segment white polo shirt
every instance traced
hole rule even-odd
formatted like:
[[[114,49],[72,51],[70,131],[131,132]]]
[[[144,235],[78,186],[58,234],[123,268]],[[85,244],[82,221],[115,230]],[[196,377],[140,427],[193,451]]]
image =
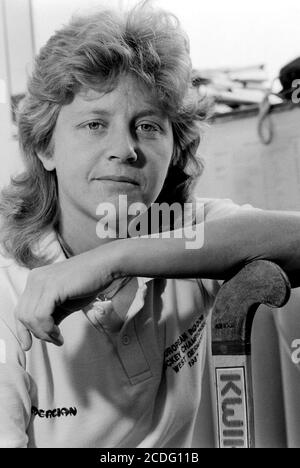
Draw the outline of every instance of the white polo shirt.
[[[0,257],[0,447],[65,447],[130,448],[134,447],[151,448],[186,448],[191,446],[195,422],[201,398],[201,384],[206,348],[206,319],[220,285],[217,281],[194,279],[162,279],[138,278],[138,289],[124,322],[110,309],[106,315],[102,303],[96,303],[85,309],[71,315],[62,322],[61,327],[65,342],[61,348],[34,338],[31,350],[27,354],[23,352],[17,339],[14,310],[26,284],[29,270],[18,265],[14,260]],[[238,206],[227,200],[202,199],[206,207],[206,220],[235,213],[242,209],[249,209],[250,205]],[[51,231],[40,244],[40,250],[48,255],[56,255],[56,262],[66,260],[55,233]]]

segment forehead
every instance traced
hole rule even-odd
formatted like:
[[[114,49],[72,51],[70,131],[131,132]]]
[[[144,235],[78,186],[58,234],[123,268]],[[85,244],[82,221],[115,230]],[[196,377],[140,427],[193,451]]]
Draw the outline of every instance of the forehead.
[[[115,87],[108,89],[101,89],[101,85],[99,85],[99,89],[85,88],[81,88],[74,98],[71,104],[68,105],[71,112],[75,114],[81,114],[84,112],[95,112],[100,109],[110,111],[112,112],[120,110],[131,110],[135,112],[139,112],[148,109],[153,112],[159,114],[163,114],[162,108],[154,94],[143,84],[133,77],[127,76],[125,77],[121,77]]]

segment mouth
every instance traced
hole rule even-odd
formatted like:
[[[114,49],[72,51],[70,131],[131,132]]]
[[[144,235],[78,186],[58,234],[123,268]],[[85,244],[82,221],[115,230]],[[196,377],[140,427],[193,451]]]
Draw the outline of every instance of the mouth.
[[[110,181],[120,183],[125,183],[137,186],[139,186],[139,184],[136,180],[129,177],[123,176],[108,175],[102,177],[96,178],[96,180],[105,181]]]

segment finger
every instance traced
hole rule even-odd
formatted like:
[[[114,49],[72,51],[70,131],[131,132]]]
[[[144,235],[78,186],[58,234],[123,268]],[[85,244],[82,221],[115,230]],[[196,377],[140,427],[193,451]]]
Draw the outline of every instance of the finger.
[[[30,332],[21,322],[17,320],[16,324],[17,332],[18,337],[22,348],[25,352],[30,350],[30,349],[32,345],[32,337]]]
[[[64,340],[59,328],[57,325],[54,325],[51,332],[49,334],[50,338],[54,341],[52,341],[54,345],[61,346],[64,344]]]
[[[53,315],[54,302],[52,298],[40,292],[39,294],[24,295],[22,303],[16,310],[16,314],[22,326],[20,329],[24,341],[24,345],[26,349],[31,347],[31,343],[28,342],[28,334],[29,332],[38,339],[52,343],[58,346],[62,345],[64,341],[59,329],[54,320]],[[24,330],[27,330],[27,337],[25,332]]]
[[[52,332],[52,330],[46,333],[42,331],[41,330],[37,331],[30,330],[33,336],[38,339],[42,341],[47,342],[53,344],[57,346],[62,346],[64,342],[64,340],[60,332]]]
[[[20,339],[22,343],[22,348],[24,345],[24,350],[29,350],[32,344],[32,340],[31,333],[35,338],[52,343],[58,346],[62,345],[64,341],[59,328],[54,322],[53,317],[48,315],[42,315],[38,314],[38,315],[27,317],[22,319],[19,317],[18,325],[20,332]]]
[[[54,301],[48,297],[44,295],[40,300],[38,309],[36,307],[36,314],[35,314],[30,327],[33,332],[37,338],[50,342],[58,346],[63,346],[64,340],[59,327],[59,323],[56,323],[54,316]],[[67,316],[68,314],[64,315]],[[64,317],[60,318],[63,319]]]
[[[55,325],[53,320],[51,317],[46,319],[40,320],[34,322],[29,325],[30,330],[35,337],[41,340],[46,341],[53,344],[59,346],[63,346],[64,340],[61,334],[59,327]]]

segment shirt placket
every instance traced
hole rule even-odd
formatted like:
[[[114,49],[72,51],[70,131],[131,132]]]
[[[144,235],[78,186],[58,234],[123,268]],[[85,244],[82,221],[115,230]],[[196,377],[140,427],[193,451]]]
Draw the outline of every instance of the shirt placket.
[[[153,377],[152,371],[144,353],[138,337],[137,328],[137,322],[134,318],[143,307],[145,302],[144,300],[147,289],[147,285],[139,281],[139,288],[127,314],[126,318],[124,322],[116,313],[112,305],[111,301],[95,301],[91,308],[87,308],[83,311],[98,331],[105,332],[115,344],[118,355],[123,368],[131,384],[135,385]]]

